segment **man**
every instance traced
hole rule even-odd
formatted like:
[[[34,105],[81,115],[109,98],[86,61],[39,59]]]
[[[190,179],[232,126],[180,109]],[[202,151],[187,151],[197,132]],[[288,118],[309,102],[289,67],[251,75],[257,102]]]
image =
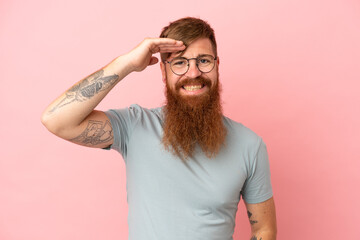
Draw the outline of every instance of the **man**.
[[[182,18],[164,28],[159,38],[146,39],[130,52],[117,58],[100,70],[77,83],[58,98],[46,109],[42,117],[43,124],[52,132],[62,138],[81,145],[99,148],[115,149],[121,153],[126,163],[129,214],[128,219],[130,240],[157,240],[182,239],[231,240],[234,231],[236,211],[241,195],[244,199],[252,231],[252,239],[276,239],[275,209],[273,200],[266,146],[260,137],[246,127],[222,115],[220,100],[219,65],[219,58],[213,29],[204,21],[196,18]],[[148,66],[158,63],[155,53],[161,53],[160,66],[163,80],[166,86],[166,105],[160,108],[146,109],[136,105],[123,109],[104,112],[93,110],[114,86],[132,72],[142,71]]]

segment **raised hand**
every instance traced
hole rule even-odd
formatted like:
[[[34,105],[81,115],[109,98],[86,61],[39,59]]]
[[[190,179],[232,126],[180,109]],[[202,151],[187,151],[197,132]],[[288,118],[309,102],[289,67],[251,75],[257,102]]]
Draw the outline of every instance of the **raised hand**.
[[[127,54],[118,57],[101,69],[78,82],[66,91],[47,107],[42,116],[42,123],[46,126],[49,131],[62,138],[82,145],[102,148],[111,145],[113,140],[112,135],[112,128],[108,118],[103,112],[93,110],[113,87],[130,73],[134,71],[143,71],[147,66],[155,64],[160,60],[152,54],[169,52],[169,53],[182,51],[186,48],[183,42],[167,38],[146,38],[140,44]]]
[[[144,70],[147,66],[155,64],[159,61],[157,57],[153,56],[153,54],[158,53],[162,53],[169,52],[169,53],[181,51],[185,49],[183,42],[168,38],[146,38],[136,47],[126,55],[129,62],[129,66],[131,67],[131,71],[136,71],[138,72]]]

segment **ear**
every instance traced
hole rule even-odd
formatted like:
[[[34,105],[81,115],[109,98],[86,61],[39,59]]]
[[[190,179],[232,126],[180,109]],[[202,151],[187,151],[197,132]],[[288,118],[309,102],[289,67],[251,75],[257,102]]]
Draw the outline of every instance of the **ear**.
[[[221,58],[217,57],[217,65],[221,64],[220,63],[220,59]]]
[[[161,61],[160,64],[161,71],[162,75],[162,80],[165,84],[166,82],[166,64],[165,63]]]

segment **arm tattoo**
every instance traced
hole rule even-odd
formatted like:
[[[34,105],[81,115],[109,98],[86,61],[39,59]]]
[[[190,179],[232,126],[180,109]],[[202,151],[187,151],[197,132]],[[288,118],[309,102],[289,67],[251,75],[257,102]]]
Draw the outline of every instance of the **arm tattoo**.
[[[83,145],[92,146],[107,142],[113,139],[113,130],[109,121],[104,122],[100,121],[89,120],[88,124],[85,130],[77,137],[70,140],[71,141],[79,143]]]
[[[251,225],[255,225],[254,224],[259,222],[255,220],[252,220],[250,219],[253,214],[249,211],[247,211],[248,217]],[[259,238],[255,236],[252,236],[250,240],[262,240],[262,237]]]
[[[82,81],[76,85],[72,87],[65,93],[65,97],[49,112],[53,112],[59,108],[60,108],[75,101],[82,102],[86,100],[90,99],[94,96],[99,92],[106,90],[111,87],[115,84],[119,77],[118,75],[103,76],[105,70],[99,70]]]
[[[258,239],[256,236],[252,236],[250,240],[262,240],[262,238]]]
[[[252,215],[253,214],[249,211],[247,211],[248,217],[251,225],[255,225],[254,224],[259,222],[255,220],[252,220],[250,219]]]

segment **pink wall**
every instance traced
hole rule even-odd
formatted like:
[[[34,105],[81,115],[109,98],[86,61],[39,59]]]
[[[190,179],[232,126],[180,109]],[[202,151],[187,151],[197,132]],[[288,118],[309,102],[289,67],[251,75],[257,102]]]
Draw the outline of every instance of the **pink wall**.
[[[1,75],[0,100],[2,112],[0,120],[1,143],[0,162],[0,240],[30,240],[127,239],[127,213],[124,163],[117,153],[79,147],[59,139],[47,132],[40,122],[40,116],[46,105],[72,84],[134,47],[145,37],[158,35],[162,27],[172,20],[186,16],[197,16],[208,20],[216,30],[221,61],[220,67],[225,114],[249,127],[263,137],[268,146],[278,218],[279,239],[356,239],[359,235],[360,214],[358,201],[360,177],[359,131],[360,101],[359,93],[360,67],[360,2],[356,0],[322,0],[196,1],[192,0],[127,2],[111,0],[94,1],[2,0],[0,4],[0,71]],[[153,108],[163,102],[163,88],[158,65],[140,73],[133,74],[115,88],[99,107],[104,110],[136,103]],[[235,239],[248,239],[250,230],[244,206],[241,201],[237,219]]]

